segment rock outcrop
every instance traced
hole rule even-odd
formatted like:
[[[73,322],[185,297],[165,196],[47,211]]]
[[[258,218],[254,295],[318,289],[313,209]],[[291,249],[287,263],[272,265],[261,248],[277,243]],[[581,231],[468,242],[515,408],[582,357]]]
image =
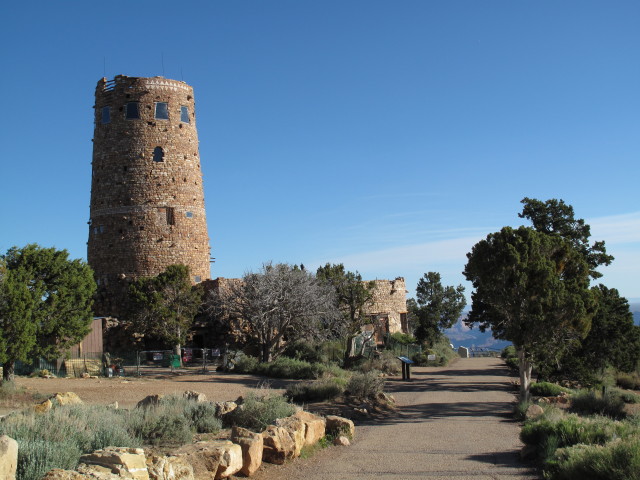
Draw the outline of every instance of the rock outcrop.
[[[264,441],[261,434],[252,432],[246,429],[239,427],[233,427],[231,437],[231,441],[239,445],[242,449],[243,465],[240,471],[243,475],[252,476],[258,470],[262,463],[264,445]]]

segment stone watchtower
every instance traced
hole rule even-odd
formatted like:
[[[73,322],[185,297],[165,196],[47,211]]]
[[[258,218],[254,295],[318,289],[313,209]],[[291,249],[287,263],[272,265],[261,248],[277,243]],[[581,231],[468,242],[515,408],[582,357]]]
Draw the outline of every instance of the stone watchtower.
[[[129,280],[156,275],[172,264],[189,265],[192,282],[197,283],[210,277],[210,250],[207,229],[193,95],[193,89],[185,83],[160,77],[144,78],[116,76],[114,80],[101,79],[97,85],[95,96],[95,117],[88,250],[88,262],[95,271],[98,293],[94,313],[100,316],[121,314]]]

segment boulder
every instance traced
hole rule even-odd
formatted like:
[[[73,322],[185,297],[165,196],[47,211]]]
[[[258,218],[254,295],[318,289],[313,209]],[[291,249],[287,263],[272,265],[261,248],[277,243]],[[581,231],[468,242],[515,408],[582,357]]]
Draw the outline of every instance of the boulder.
[[[114,473],[110,468],[98,465],[89,465],[81,463],[76,468],[77,472],[81,474],[83,478],[94,480],[117,480],[128,479],[133,480],[132,476],[126,472],[118,473]]]
[[[295,445],[294,441],[289,433],[284,427],[270,425],[262,434],[264,444],[263,453],[263,461],[275,464],[284,464],[286,460],[293,458],[295,451]]]
[[[73,392],[66,392],[62,393],[57,393],[50,398],[51,401],[60,405],[64,405],[83,404],[83,403],[79,396]]]
[[[192,400],[197,402],[198,403],[203,403],[207,401],[206,395],[195,391],[189,391],[191,390],[183,392],[183,397],[187,399],[188,400]]]
[[[243,464],[240,473],[246,476],[252,476],[258,470],[262,463],[264,445],[264,441],[261,434],[252,432],[246,429],[239,427],[232,427],[231,441],[239,445],[242,450]]]
[[[49,471],[45,475],[41,480],[83,480],[92,478],[76,471],[59,469],[56,468]]]
[[[238,472],[242,468],[243,464],[242,450],[240,446],[235,444],[230,441],[221,440],[205,441],[181,447],[175,454],[183,458],[192,465],[195,478],[199,480],[204,479],[216,479],[225,478]]]
[[[350,420],[345,418],[333,415],[326,416],[326,428],[327,432],[336,435],[344,434],[350,438],[354,438],[355,434],[355,427],[354,422]]]
[[[350,446],[350,442],[348,438],[345,436],[341,435],[341,436],[336,437],[333,442],[334,445],[339,446]]]
[[[325,420],[321,417],[305,411],[303,410],[298,410],[293,416],[301,420],[305,425],[305,446],[313,445],[319,441],[325,434],[326,427]]]
[[[119,405],[117,401],[114,401],[113,403],[106,405],[106,408],[109,409],[115,410],[119,409]]]
[[[225,402],[214,402],[216,409],[216,416],[221,417],[233,411],[238,407],[238,403],[230,401]]]
[[[150,395],[146,397],[137,403],[136,408],[147,408],[155,406],[157,406],[164,397],[164,395],[162,394],[157,394],[155,395]]]
[[[142,448],[108,447],[102,450],[98,450],[92,453],[80,456],[79,462],[90,467],[97,466],[102,468],[106,474],[108,469],[113,474],[139,480],[149,480],[149,476],[146,463],[146,459]]]
[[[525,413],[525,418],[528,419],[535,418],[543,414],[544,412],[543,408],[538,405],[534,404],[531,404],[527,409]]]
[[[285,428],[291,437],[294,443],[294,451],[293,458],[300,456],[301,451],[305,444],[305,436],[306,426],[300,419],[294,416],[288,417],[276,420],[276,426]]]
[[[5,435],[1,435],[0,438],[0,479],[5,480],[15,480],[16,476],[18,453],[18,445],[17,441]]]
[[[151,480],[195,480],[193,466],[183,457],[175,456],[165,456],[153,454],[148,454],[146,460],[149,476]]]
[[[53,405],[51,401],[47,399],[43,402],[39,404],[33,406],[32,408],[36,414],[40,414],[45,413],[51,410]]]

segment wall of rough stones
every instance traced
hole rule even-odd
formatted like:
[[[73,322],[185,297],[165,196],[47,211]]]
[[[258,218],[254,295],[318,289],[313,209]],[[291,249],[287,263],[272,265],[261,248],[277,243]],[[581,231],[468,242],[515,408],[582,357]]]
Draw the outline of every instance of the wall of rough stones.
[[[160,77],[146,78],[116,76],[114,80],[100,79],[95,94],[95,120],[88,250],[88,261],[94,270],[99,289],[94,311],[96,315],[119,315],[129,280],[144,276],[155,276],[171,264],[184,264],[190,267],[193,283],[210,278],[210,251],[206,220],[198,144],[193,89],[185,83]],[[163,103],[167,106],[166,115],[162,115]]]
[[[406,318],[407,309],[406,304],[406,296],[407,292],[404,277],[398,277],[393,280],[373,280],[374,284],[373,301],[371,306],[365,309],[366,314],[373,316],[388,316],[389,326],[389,333],[401,332],[406,333],[406,325],[403,325],[403,318]]]

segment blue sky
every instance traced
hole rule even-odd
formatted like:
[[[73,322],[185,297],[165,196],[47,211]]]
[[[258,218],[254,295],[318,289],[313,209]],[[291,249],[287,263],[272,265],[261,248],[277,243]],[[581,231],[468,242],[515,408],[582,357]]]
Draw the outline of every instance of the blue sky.
[[[236,277],[266,261],[301,263],[312,269],[326,262],[339,262],[371,279],[404,276],[412,296],[418,279],[426,271],[440,271],[446,284],[466,283],[461,273],[472,244],[505,225],[518,225],[521,198],[562,198],[592,225],[593,240],[604,240],[616,260],[601,280],[634,301],[640,300],[640,165],[640,4],[636,1],[452,1],[302,0],[169,2],[117,1],[14,2],[4,6],[0,43],[4,113],[0,118],[2,171],[0,251],[31,242],[68,249],[73,257],[86,258],[91,168],[94,88],[102,75],[163,76],[185,81],[194,87],[209,229],[213,256],[212,276]]]

